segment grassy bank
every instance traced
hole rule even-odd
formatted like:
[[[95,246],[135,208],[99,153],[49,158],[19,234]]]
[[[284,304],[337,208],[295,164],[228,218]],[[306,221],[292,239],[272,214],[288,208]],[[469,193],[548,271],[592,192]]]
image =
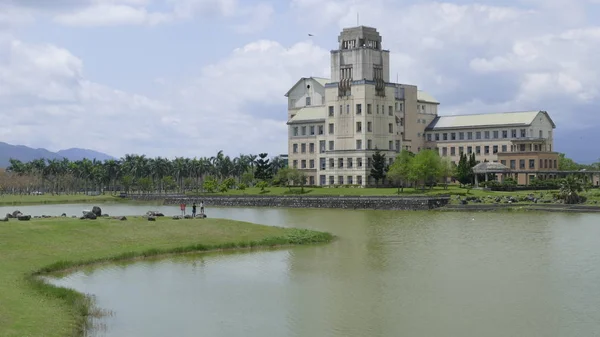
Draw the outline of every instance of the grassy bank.
[[[0,206],[23,205],[50,204],[96,203],[117,202],[122,202],[124,199],[109,194],[94,196],[81,194],[69,195],[64,194],[56,195],[49,194],[39,195],[0,195]]]
[[[160,218],[154,223],[140,218],[130,218],[126,222],[109,219],[87,220],[65,219],[34,219],[28,222],[0,222],[0,332],[0,336],[7,337],[38,336],[51,337],[79,335],[87,314],[91,314],[89,303],[83,295],[71,290],[53,287],[42,282],[32,275],[70,268],[86,264],[176,253],[295,244],[305,244],[331,241],[332,236],[326,233],[295,229],[287,229],[219,219],[175,220]]]
[[[486,191],[479,189],[465,189],[455,185],[451,185],[446,188],[442,187],[435,187],[431,189],[423,189],[406,188],[398,194],[398,188],[357,188],[349,187],[327,188],[304,188],[303,194],[300,188],[272,187],[267,188],[263,191],[258,188],[249,188],[245,190],[230,190],[226,192],[222,192],[198,194],[189,194],[189,196],[199,196],[240,195],[288,196],[298,195],[307,196],[403,196],[409,197],[412,196],[427,196],[450,195],[452,199],[451,203],[458,203],[456,196],[486,198],[489,196],[498,197],[512,196],[516,198],[523,197],[532,194],[538,197],[542,194],[548,197],[558,190],[528,191]],[[595,201],[600,202],[600,190],[595,189],[581,194],[588,197],[588,204]],[[486,202],[494,202],[491,200],[483,200]]]

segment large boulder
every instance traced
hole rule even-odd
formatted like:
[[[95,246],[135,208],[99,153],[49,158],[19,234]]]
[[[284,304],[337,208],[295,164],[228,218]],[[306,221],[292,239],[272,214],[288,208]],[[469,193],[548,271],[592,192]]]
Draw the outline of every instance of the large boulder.
[[[32,218],[31,217],[30,215],[21,215],[16,218],[20,221],[28,221]]]
[[[93,207],[91,212],[95,214],[97,218],[102,216],[102,212],[100,207],[96,206]]]
[[[164,217],[164,214],[157,211],[147,211],[146,215],[148,216],[159,217]]]
[[[12,217],[14,218],[18,218],[18,216],[24,215],[18,210],[16,210],[12,213]]]
[[[97,217],[95,213],[88,211],[83,211],[83,217],[80,219],[89,219],[93,220],[97,219]]]

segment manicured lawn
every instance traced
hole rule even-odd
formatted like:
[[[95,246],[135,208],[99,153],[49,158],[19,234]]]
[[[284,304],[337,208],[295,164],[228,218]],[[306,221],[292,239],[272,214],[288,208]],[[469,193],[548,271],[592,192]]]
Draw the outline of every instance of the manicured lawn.
[[[104,218],[96,220],[83,220],[66,218],[56,219],[33,219],[27,222],[13,220],[0,223],[0,336],[7,337],[39,336],[50,337],[78,335],[88,308],[83,296],[73,291],[47,285],[31,275],[36,272],[63,269],[91,261],[104,261],[177,252],[203,251],[218,248],[236,248],[254,246],[268,246],[288,244],[303,244],[331,241],[331,235],[313,231],[272,227],[221,219],[174,220],[162,218],[153,223],[139,217],[121,221]]]
[[[36,204],[55,204],[78,203],[88,203],[115,202],[119,202],[124,199],[109,194],[94,196],[81,194],[69,195],[64,194],[56,195],[49,194],[39,195],[9,195],[5,194],[0,196],[0,206],[2,206]]]

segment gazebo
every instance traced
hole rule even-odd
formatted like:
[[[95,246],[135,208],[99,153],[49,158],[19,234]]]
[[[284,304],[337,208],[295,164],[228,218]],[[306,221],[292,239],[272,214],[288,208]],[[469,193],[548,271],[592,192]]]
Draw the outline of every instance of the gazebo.
[[[472,170],[475,176],[475,187],[479,187],[478,176],[480,174],[485,174],[485,181],[488,181],[488,174],[493,173],[491,174],[496,174],[501,173],[503,179],[506,173],[510,172],[510,169],[506,166],[500,163],[494,162],[483,162],[474,166]]]

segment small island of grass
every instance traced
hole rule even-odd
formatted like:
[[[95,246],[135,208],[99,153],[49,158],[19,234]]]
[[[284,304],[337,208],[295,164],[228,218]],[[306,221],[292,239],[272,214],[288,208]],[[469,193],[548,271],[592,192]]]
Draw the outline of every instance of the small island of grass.
[[[81,335],[90,309],[84,295],[68,289],[54,287],[43,282],[36,276],[47,273],[89,264],[164,255],[207,251],[223,249],[235,249],[329,242],[332,238],[331,234],[300,229],[273,227],[222,219],[177,220],[161,218],[151,222],[141,217],[128,217],[127,221],[104,218],[93,220],[83,220],[68,218],[34,219],[30,221],[18,221],[0,222],[0,312],[0,336],[9,337],[33,336],[58,337]]]

